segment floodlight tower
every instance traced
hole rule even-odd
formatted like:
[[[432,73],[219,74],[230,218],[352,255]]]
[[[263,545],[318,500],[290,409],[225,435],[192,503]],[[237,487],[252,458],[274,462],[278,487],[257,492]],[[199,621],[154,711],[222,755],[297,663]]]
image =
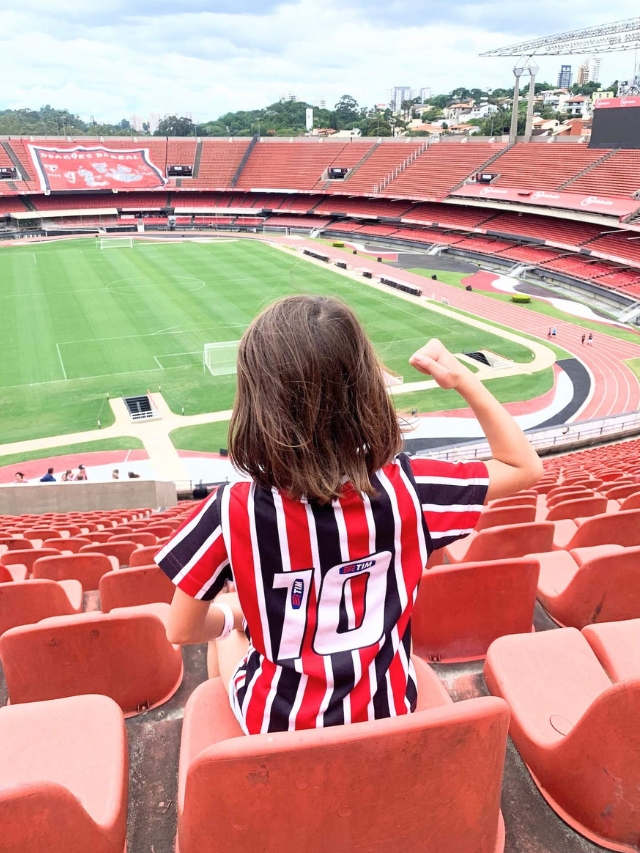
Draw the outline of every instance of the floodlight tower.
[[[517,132],[519,116],[519,105],[520,83],[522,77],[528,74],[530,78],[525,135],[525,141],[530,141],[532,134],[533,110],[535,95],[535,79],[539,69],[532,57],[521,57],[514,67],[513,72],[515,77],[514,92],[512,111],[512,116],[509,140],[511,144],[515,143],[517,139]]]

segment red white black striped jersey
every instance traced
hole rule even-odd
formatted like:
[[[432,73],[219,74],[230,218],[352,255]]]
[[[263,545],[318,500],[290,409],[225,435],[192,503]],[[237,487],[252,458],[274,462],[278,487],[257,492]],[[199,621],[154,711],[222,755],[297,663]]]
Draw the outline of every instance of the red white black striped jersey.
[[[312,501],[293,501],[275,489],[268,490],[246,481],[223,486],[193,514],[156,557],[157,563],[181,590],[196,598],[210,600],[221,591],[226,580],[234,580],[245,618],[250,642],[248,653],[236,670],[229,686],[231,705],[246,734],[328,726],[406,714],[415,709],[417,695],[415,676],[410,657],[410,619],[422,572],[431,551],[468,534],[476,526],[488,486],[488,471],[483,462],[449,463],[400,455],[371,479],[378,496],[360,495],[347,483],[340,499],[324,506]]]

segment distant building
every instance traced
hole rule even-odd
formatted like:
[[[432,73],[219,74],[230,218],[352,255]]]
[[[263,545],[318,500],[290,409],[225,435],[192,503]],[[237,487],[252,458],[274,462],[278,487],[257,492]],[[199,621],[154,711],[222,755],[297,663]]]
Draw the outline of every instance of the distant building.
[[[403,86],[396,86],[391,90],[390,95],[389,102],[393,111],[399,114],[402,110],[402,102],[404,101],[411,100],[413,93],[411,87]]]
[[[296,94],[290,93],[285,94],[281,95],[280,100],[281,103],[290,102],[297,102],[298,99]]]
[[[589,61],[589,67],[590,71],[589,82],[600,82],[601,78],[601,58],[596,56],[597,57],[591,57]]]
[[[590,78],[590,68],[588,63],[584,63],[579,66],[577,76],[577,83],[579,86],[583,86],[589,82]]]
[[[424,104],[427,101],[432,97],[432,89],[429,87],[422,87],[419,91],[420,102]]]
[[[558,88],[568,89],[571,87],[573,78],[571,65],[562,65],[558,77]]]
[[[155,133],[158,128],[161,118],[160,114],[153,113],[149,115],[149,129],[151,133]]]
[[[564,109],[570,117],[579,118],[587,114],[590,100],[587,96],[579,95],[567,99],[564,104]]]
[[[138,115],[133,115],[130,120],[131,127],[136,131],[140,132],[143,131],[143,122],[142,118]]]

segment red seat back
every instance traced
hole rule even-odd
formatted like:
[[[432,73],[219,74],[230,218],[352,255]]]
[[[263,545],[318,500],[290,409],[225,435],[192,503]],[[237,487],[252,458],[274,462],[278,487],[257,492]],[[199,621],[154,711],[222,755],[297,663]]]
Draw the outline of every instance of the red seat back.
[[[114,608],[140,605],[157,602],[171,603],[176,588],[160,568],[154,565],[110,571],[101,577],[99,586],[102,612],[108,612]]]
[[[98,590],[100,578],[106,573],[111,571],[113,567],[108,557],[100,553],[83,552],[81,553],[41,558],[36,561],[33,566],[33,578],[47,578],[55,581],[71,579],[78,580],[82,586],[84,591],[91,590]]]
[[[52,580],[29,580],[0,584],[0,634],[14,627],[37,622],[48,617],[60,615],[72,615],[74,611],[67,596],[62,588]]]

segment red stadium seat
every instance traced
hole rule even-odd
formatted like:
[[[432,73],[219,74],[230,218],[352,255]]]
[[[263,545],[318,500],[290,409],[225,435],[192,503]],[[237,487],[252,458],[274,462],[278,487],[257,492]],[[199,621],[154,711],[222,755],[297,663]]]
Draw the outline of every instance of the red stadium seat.
[[[0,825],[2,829],[2,850],[21,853],[124,853],[126,833],[128,777],[127,737],[121,710],[107,697],[88,695],[0,708]]]
[[[576,549],[570,552],[560,550],[536,555],[540,563],[540,575],[538,583],[538,599],[550,616],[560,625],[581,628],[592,623],[608,622],[640,617],[640,547],[625,548],[618,545],[605,545],[588,548]]]
[[[139,548],[138,550],[131,555],[130,567],[138,567],[153,564],[155,556],[160,549],[162,543],[158,542],[156,545]]]
[[[31,573],[33,565],[37,559],[49,556],[60,556],[60,550],[51,548],[43,549],[32,548],[34,549],[19,550],[9,551],[0,556],[0,563],[6,566],[14,565],[18,564],[26,566],[28,572]]]
[[[156,524],[150,524],[145,528],[146,532],[153,533],[158,538],[163,538],[167,536],[171,536],[176,528],[173,524],[158,523]]]
[[[524,505],[526,506],[498,507],[484,508],[475,528],[476,532],[498,526],[515,524],[528,523],[536,520],[536,509],[534,505]]]
[[[90,545],[92,541],[88,538],[82,537],[73,537],[67,538],[61,543],[60,540],[54,539],[43,540],[43,547],[46,548],[52,547],[54,548],[58,547],[63,552],[69,552],[76,553],[85,545]]]
[[[111,542],[133,542],[143,547],[154,545],[157,543],[157,536],[152,533],[139,531],[141,532],[133,532],[126,534],[113,535],[108,541]]]
[[[0,653],[11,703],[33,702],[87,693],[97,693],[111,696],[128,716],[159,706],[168,700],[180,686],[183,672],[181,650],[167,642],[164,622],[168,613],[168,604],[154,604],[141,607],[124,608],[107,613],[94,612],[45,619],[37,624],[13,628],[0,636]]]
[[[489,650],[484,669],[486,682],[492,694],[506,699],[511,709],[510,735],[545,799],[568,824],[592,841],[615,850],[631,850],[637,844],[640,808],[640,726],[640,678],[630,679],[613,685],[583,635],[572,627],[530,635],[515,635],[497,639]]]
[[[586,626],[582,632],[602,665],[611,679],[615,682],[640,678],[640,617],[631,620]]]
[[[133,552],[141,547],[135,543],[129,540],[121,542],[113,542],[109,541],[100,543],[93,543],[89,546],[83,546],[79,553],[91,552],[100,553],[118,560],[119,566],[128,566]]]
[[[100,553],[83,552],[81,553],[40,558],[33,565],[33,578],[46,578],[57,581],[71,579],[75,579],[81,583],[83,590],[98,590],[101,576],[113,570],[113,564],[110,558]]]
[[[32,549],[33,545],[31,541],[22,537],[18,537],[9,535],[7,536],[0,536],[0,546],[6,546],[6,550],[23,550]]]
[[[605,490],[603,490],[609,500],[613,500],[622,501],[632,495],[640,493],[640,484],[636,483],[628,483],[630,484],[617,485]]]
[[[596,497],[594,496],[556,502],[548,511],[546,516],[541,516],[539,520],[553,521],[589,517],[606,512],[608,502],[606,497]]]
[[[533,621],[539,565],[535,558],[513,558],[506,560],[469,563],[438,567],[424,571],[412,617],[412,636],[414,653],[427,661],[448,662],[484,658],[491,643],[499,636],[530,631]]]
[[[158,602],[171,603],[175,589],[174,585],[156,564],[132,568],[109,572],[101,577],[99,587],[102,612],[108,612],[114,608],[127,607]]]
[[[546,500],[546,507],[550,509],[559,503],[566,502],[564,501],[590,497],[594,497],[596,494],[592,490],[584,488],[579,489],[571,487],[567,489],[561,489],[548,494]]]
[[[0,635],[13,627],[34,623],[51,616],[68,616],[82,612],[83,600],[82,586],[76,581],[64,581],[60,583],[50,580],[30,580],[0,584]]]
[[[553,545],[554,549],[569,550],[597,545],[618,544],[625,546],[631,546],[640,545],[640,509],[619,511],[615,513],[603,513],[586,519],[581,523],[576,523],[570,520],[555,522],[556,528],[554,535]]]
[[[499,803],[508,716],[506,706],[486,697],[452,704],[441,699],[415,714],[372,722],[302,731],[243,736],[220,679],[211,679],[194,690],[185,711],[180,758],[178,801],[178,836],[180,853],[201,853],[212,848],[210,839],[215,838],[215,853],[327,853],[349,853],[357,849],[373,853],[404,853],[408,850],[453,853],[473,850],[500,853],[505,847]]]
[[[536,523],[530,523],[501,526],[478,532],[473,532],[466,538],[455,542],[444,549],[444,557],[450,564],[491,560],[501,560],[551,550],[553,542],[554,524],[549,522]]]
[[[491,509],[496,509],[505,507],[528,506],[537,506],[537,495],[533,494],[524,494],[522,495],[516,495],[512,497],[493,500],[487,506]]]
[[[0,584],[10,582],[27,580],[28,572],[26,565],[19,564],[6,566],[0,563]]]

